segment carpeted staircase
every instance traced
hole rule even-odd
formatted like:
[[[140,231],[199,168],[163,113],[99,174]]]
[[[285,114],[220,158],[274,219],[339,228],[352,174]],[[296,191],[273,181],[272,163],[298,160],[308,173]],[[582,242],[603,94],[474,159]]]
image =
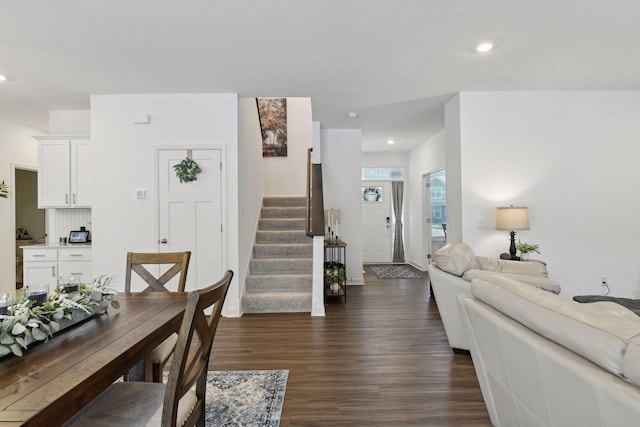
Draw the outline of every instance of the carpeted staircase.
[[[311,312],[312,280],[312,239],[305,235],[305,197],[265,197],[259,222],[249,274],[246,280],[246,289],[242,299],[243,313]]]

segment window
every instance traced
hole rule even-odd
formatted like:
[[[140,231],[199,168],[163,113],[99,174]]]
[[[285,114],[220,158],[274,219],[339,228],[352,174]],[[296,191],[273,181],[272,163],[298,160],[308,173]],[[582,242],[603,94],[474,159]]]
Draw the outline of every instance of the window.
[[[431,203],[432,217],[432,237],[445,237],[446,217],[446,180],[445,169],[430,174]]]
[[[398,168],[384,167],[382,168],[361,168],[361,180],[384,180],[382,181],[391,180],[403,180],[403,168]]]

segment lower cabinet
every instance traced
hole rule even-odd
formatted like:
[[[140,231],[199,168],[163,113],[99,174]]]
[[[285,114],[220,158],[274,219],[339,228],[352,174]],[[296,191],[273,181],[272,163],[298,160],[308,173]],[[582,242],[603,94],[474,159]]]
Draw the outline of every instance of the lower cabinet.
[[[71,246],[63,247],[37,247],[31,246],[23,248],[23,281],[25,287],[31,284],[44,284],[49,285],[50,290],[57,285],[60,278],[67,281],[72,277],[77,282],[88,282],[93,279],[92,274],[91,251],[91,247],[75,247]]]

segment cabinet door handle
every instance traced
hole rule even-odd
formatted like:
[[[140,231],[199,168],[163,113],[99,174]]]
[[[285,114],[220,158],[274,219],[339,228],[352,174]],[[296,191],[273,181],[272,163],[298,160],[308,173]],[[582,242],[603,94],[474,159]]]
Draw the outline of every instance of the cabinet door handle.
[[[54,266],[52,266],[52,277],[56,277],[55,270],[56,267]]]
[[[67,193],[65,193],[65,203],[68,204],[69,204],[69,194]]]
[[[81,257],[84,255],[82,254],[69,254],[69,256],[74,257]]]
[[[31,256],[36,257],[45,257],[45,255],[43,254],[34,254]]]
[[[83,273],[79,272],[72,272],[67,274],[70,274],[68,275],[82,276]]]
[[[77,200],[77,198],[76,193],[73,193],[73,204],[76,204]]]

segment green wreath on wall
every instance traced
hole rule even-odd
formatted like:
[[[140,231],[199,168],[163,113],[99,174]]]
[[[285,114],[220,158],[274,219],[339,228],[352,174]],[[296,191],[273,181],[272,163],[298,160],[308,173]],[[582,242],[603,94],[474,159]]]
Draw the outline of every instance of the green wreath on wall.
[[[174,168],[176,172],[176,175],[179,179],[181,183],[186,182],[191,182],[197,180],[197,176],[201,171],[201,169],[197,163],[193,160],[188,157],[181,162],[175,165]]]

